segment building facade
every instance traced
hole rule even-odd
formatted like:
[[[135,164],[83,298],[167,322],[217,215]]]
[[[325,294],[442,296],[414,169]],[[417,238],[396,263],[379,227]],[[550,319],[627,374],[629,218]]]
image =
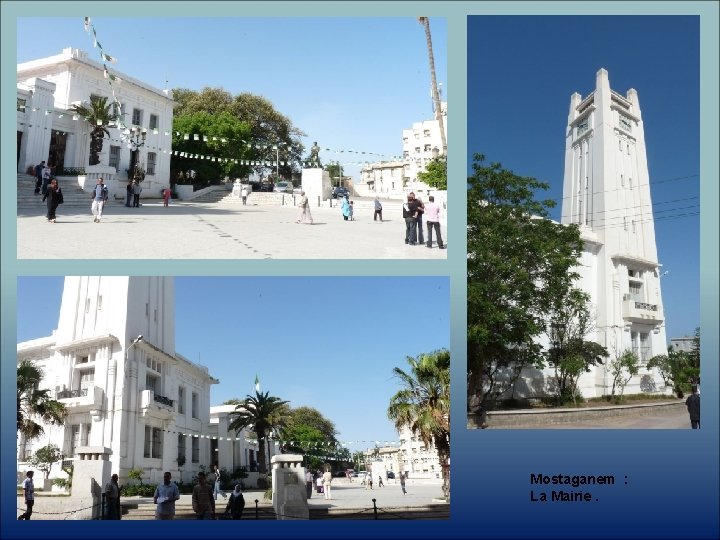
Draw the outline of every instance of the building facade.
[[[24,172],[44,160],[55,167],[56,175],[80,176],[81,187],[86,176],[102,175],[112,192],[124,193],[123,184],[137,162],[145,169],[144,191],[149,194],[169,184],[174,100],[170,90],[159,90],[127,75],[113,72],[114,80],[106,78],[103,65],[89,58],[87,53],[78,49],[66,48],[58,55],[23,63],[17,65],[17,172]],[[89,166],[90,142],[90,125],[69,110],[74,104],[89,103],[91,96],[107,97],[109,104],[119,101],[121,120],[108,128],[109,134],[104,141],[99,165]],[[139,149],[129,144],[126,130],[137,128],[146,131],[144,143]]]
[[[585,338],[606,347],[611,357],[580,377],[579,388],[585,398],[611,394],[612,381],[609,364],[625,351],[633,351],[639,359],[640,371],[627,385],[625,393],[670,393],[657,370],[647,368],[648,359],[667,352],[664,314],[661,291],[661,266],[658,260],[642,116],[637,92],[631,88],[624,96],[611,89],[607,71],[602,69],[597,72],[595,91],[584,98],[576,93],[571,96],[566,135],[565,166],[561,223],[579,225],[584,246],[577,270],[580,274],[579,287],[589,294],[595,321],[595,330]],[[540,373],[529,370],[523,373],[520,395],[530,395],[530,388],[538,388],[538,379],[552,379],[552,368]]]
[[[403,159],[404,169],[403,178],[405,187],[409,190],[417,192],[425,192],[430,187],[417,179],[418,172],[424,172],[427,165],[432,159],[444,153],[440,129],[440,123],[437,119],[414,122],[411,128],[402,131],[403,146]],[[441,109],[442,113],[441,117],[445,132],[448,133],[447,118],[447,102],[441,102]]]
[[[52,336],[21,343],[17,347],[18,362],[31,359],[45,374],[40,387],[50,389],[52,397],[67,406],[67,421],[61,426],[45,426],[45,435],[33,441],[18,440],[18,469],[28,469],[27,458],[39,448],[48,444],[58,445],[67,460],[74,458],[78,447],[87,445],[111,449],[112,470],[124,481],[130,469],[142,468],[144,481],[159,482],[164,471],[171,471],[174,477],[188,476],[213,463],[210,441],[210,387],[220,381],[211,376],[207,368],[191,362],[175,351],[174,318],[174,285],[171,277],[74,276],[65,278],[58,327]]]

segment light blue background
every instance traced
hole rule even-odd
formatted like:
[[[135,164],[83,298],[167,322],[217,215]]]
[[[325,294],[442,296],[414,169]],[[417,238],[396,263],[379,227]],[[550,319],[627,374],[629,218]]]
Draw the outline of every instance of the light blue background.
[[[1,445],[2,538],[159,538],[223,537],[302,538],[332,537],[361,538],[718,538],[718,389],[709,382],[718,380],[718,21],[717,2],[582,2],[251,2],[2,2],[2,145],[0,149],[3,185],[0,203],[2,232],[1,317],[2,388],[1,431],[9,443],[13,435],[14,360],[16,356],[15,293],[17,275],[109,274],[238,275],[450,275],[451,279],[453,390],[452,437],[452,516],[450,522],[254,522],[201,524],[194,522],[121,522],[112,526],[103,522],[15,522],[15,444]],[[16,261],[15,108],[15,18],[20,15],[105,16],[118,15],[163,16],[170,12],[178,15],[239,16],[262,15],[329,16],[448,16],[449,78],[448,82],[450,161],[449,261],[76,261]],[[466,62],[466,39],[467,14],[521,14],[699,14],[701,18],[701,122],[702,328],[703,427],[701,431],[555,430],[466,431],[465,250]],[[629,482],[596,491],[600,500],[594,503],[554,504],[529,503],[529,474],[541,472],[548,474],[612,474]]]

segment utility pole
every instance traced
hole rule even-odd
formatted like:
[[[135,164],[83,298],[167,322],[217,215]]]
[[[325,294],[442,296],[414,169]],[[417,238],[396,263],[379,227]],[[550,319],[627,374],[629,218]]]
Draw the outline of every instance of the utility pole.
[[[428,17],[418,17],[419,23],[423,25],[425,32],[428,52],[432,94],[436,120],[438,121],[442,147],[442,154],[447,156],[447,143],[442,114],[441,105],[436,78],[431,36]]]

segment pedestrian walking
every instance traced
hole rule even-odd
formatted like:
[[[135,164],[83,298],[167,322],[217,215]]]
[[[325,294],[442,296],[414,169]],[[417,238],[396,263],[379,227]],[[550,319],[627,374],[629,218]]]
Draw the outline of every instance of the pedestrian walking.
[[[350,221],[354,221],[354,203],[355,202],[351,201],[349,203],[349,219]]]
[[[214,473],[213,496],[216,501],[217,499],[217,495],[220,494],[225,498],[228,496],[221,490],[221,476],[220,471],[217,465],[215,465],[214,469]]]
[[[440,209],[439,205],[435,203],[434,196],[429,196],[429,201],[424,210],[426,218],[427,230],[427,247],[431,249],[432,245],[433,229],[435,230],[435,234],[439,250],[440,249],[444,249],[444,247],[440,229]]]
[[[344,197],[341,203],[341,210],[343,217],[344,220],[347,221],[349,220],[351,213],[351,208],[347,197]]]
[[[242,204],[245,205],[246,205],[247,197],[248,195],[248,191],[246,187],[243,187],[241,191]]]
[[[316,490],[318,494],[324,493],[323,479],[323,475],[322,474],[318,474],[316,481]]]
[[[380,223],[381,222],[383,221],[382,216],[382,205],[378,196],[375,197],[374,206],[374,215],[373,220],[375,221],[379,219]]]
[[[300,192],[301,197],[298,205],[299,211],[298,218],[295,223],[313,224],[313,220],[310,212],[309,205],[309,201],[307,196],[304,191]]]
[[[328,500],[332,499],[331,494],[331,489],[332,475],[330,471],[326,470],[322,477],[323,482],[324,494],[324,499]]]
[[[26,472],[26,477],[23,481],[22,485],[26,509],[25,513],[21,514],[18,518],[18,520],[30,520],[33,511],[34,499],[34,486],[33,479],[34,471],[31,470]]]
[[[215,518],[215,503],[213,495],[213,488],[206,482],[206,474],[201,470],[197,476],[198,483],[194,486],[192,494],[192,506],[198,520],[206,520]]]
[[[103,209],[108,197],[108,189],[103,182],[103,178],[98,178],[93,193],[91,210],[94,217],[94,222],[99,223],[102,217]]]
[[[49,164],[43,167],[42,172],[42,186],[41,193],[44,195],[46,191],[52,177],[52,170]]]
[[[416,245],[416,233],[417,223],[416,219],[417,215],[417,203],[413,192],[410,192],[407,196],[407,200],[403,205],[403,218],[405,219],[406,227],[405,243],[411,245]]]
[[[140,199],[140,195],[142,191],[142,187],[138,181],[134,180],[133,183],[133,207],[138,208],[140,205],[139,201]]]
[[[153,500],[157,506],[155,520],[173,520],[175,515],[175,503],[180,497],[179,490],[176,484],[171,481],[171,472],[164,472],[163,478],[163,482],[156,487]]]
[[[693,429],[700,429],[700,397],[697,386],[693,385],[691,390],[691,394],[686,400],[686,406],[690,417],[691,427]]]
[[[234,487],[234,489],[229,498],[225,512],[234,520],[241,520],[243,510],[245,506],[245,502],[244,497],[241,491],[241,484],[238,482]]]
[[[378,487],[384,487],[384,485],[383,480],[381,475],[379,475],[378,478]]]
[[[41,163],[35,166],[34,171],[36,180],[35,185],[34,194],[37,195],[40,193],[43,177],[43,170],[45,166],[45,161],[41,161]]]
[[[164,207],[168,207],[169,205],[169,201],[171,197],[171,191],[169,187],[168,187],[163,190],[163,201]]]
[[[366,478],[367,482],[366,489],[372,490],[373,488],[373,481],[372,474],[370,473],[368,473]]]
[[[44,193],[42,201],[47,201],[47,222],[56,223],[56,210],[59,204],[63,204],[63,195],[58,184],[56,179],[53,178],[50,183],[45,193]]]
[[[120,520],[120,491],[118,483],[118,474],[113,474],[110,481],[106,484],[104,492],[105,494],[105,520]]]
[[[405,494],[406,496],[406,477],[405,473],[401,471],[400,474],[400,485],[404,496]]]
[[[305,474],[306,488],[307,499],[310,499],[312,495],[314,480],[313,473],[308,469]]]

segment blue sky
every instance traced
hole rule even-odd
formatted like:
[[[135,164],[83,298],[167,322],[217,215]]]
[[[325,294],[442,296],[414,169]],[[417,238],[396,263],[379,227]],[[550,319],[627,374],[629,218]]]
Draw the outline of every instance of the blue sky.
[[[637,89],[644,125],[659,261],[663,266],[662,291],[668,339],[692,334],[700,324],[699,303],[699,190],[700,186],[699,123],[699,18],[691,16],[487,16],[468,18],[468,174],[474,153],[484,153],[488,162],[498,162],[520,175],[535,177],[550,184],[550,189],[543,197],[558,201],[551,218],[559,220],[564,168],[565,130],[571,94],[578,92],[584,97],[594,90],[596,72],[601,68],[608,70],[611,88],[623,95],[631,88]]]
[[[206,86],[223,88],[234,95],[245,92],[262,95],[308,136],[303,141],[308,152],[314,140],[320,147],[383,154],[387,157],[320,151],[323,162],[339,160],[345,164],[346,174],[358,175],[359,168],[350,162],[385,159],[402,154],[402,130],[412,127],[412,123],[433,118],[427,48],[424,30],[415,17],[348,18],[204,18],[200,17],[152,18],[116,18],[99,17],[91,19],[103,51],[118,60],[108,66],[160,89],[178,87],[199,90]],[[50,18],[17,18],[17,62],[23,62],[57,54],[66,46],[86,50],[92,60],[100,61],[100,51],[93,47],[93,36],[84,31],[82,17],[54,17]],[[447,23],[445,18],[430,17],[437,80],[447,91]]]
[[[335,423],[341,442],[374,441],[397,441],[397,434],[386,415],[389,399],[400,388],[392,373],[393,367],[407,368],[406,357],[450,347],[449,278],[442,277],[175,277],[176,351],[189,359],[207,366],[220,383],[212,387],[211,404],[216,406],[233,397],[242,398],[254,392],[255,374],[260,378],[261,390],[290,401],[292,406],[314,406]],[[51,335],[57,326],[63,285],[63,277],[19,277],[17,291],[17,342]],[[352,444],[353,449],[372,447],[370,443]]]

